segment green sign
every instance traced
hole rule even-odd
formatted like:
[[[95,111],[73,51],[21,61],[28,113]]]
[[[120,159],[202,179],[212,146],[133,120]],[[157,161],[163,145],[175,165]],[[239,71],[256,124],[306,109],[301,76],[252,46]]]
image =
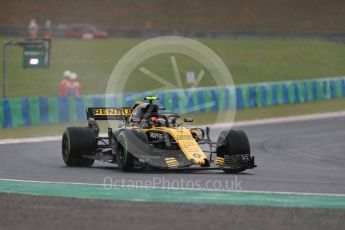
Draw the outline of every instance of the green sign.
[[[24,46],[23,53],[23,68],[47,68],[49,64],[49,59],[48,55],[50,55],[46,52],[46,48],[43,42],[40,44],[29,44]]]

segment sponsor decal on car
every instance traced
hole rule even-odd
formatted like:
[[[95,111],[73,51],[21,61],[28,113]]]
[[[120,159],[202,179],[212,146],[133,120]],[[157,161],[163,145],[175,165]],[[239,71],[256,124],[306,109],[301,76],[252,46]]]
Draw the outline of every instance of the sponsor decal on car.
[[[150,133],[150,138],[155,139],[163,139],[164,137],[163,133],[151,132]]]
[[[96,116],[108,116],[121,115],[125,115],[130,113],[130,109],[114,108],[96,108],[92,110],[93,115]]]
[[[192,135],[177,135],[176,138],[177,141],[184,140],[193,140],[194,139]]]
[[[202,157],[201,156],[200,154],[196,153],[195,154],[194,152],[193,157],[198,158]]]

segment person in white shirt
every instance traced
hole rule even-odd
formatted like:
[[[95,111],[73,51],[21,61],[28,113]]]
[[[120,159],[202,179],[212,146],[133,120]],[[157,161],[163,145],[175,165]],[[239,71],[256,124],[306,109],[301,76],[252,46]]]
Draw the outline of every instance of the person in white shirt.
[[[38,34],[39,28],[38,24],[37,24],[35,19],[31,19],[31,20],[28,26],[28,31],[30,39],[36,39],[38,38]]]
[[[67,83],[66,92],[66,96],[71,96],[75,97],[80,96],[80,83],[76,80],[77,78],[77,74],[72,72],[73,73],[70,73],[69,81]]]

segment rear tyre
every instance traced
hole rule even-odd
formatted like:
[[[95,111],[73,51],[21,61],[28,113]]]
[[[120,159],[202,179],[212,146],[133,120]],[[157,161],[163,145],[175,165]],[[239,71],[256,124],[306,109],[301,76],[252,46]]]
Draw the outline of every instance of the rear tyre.
[[[116,158],[118,165],[119,168],[123,171],[132,171],[134,167],[133,162],[134,158],[133,158],[132,154],[129,153],[129,146],[130,142],[128,132],[124,130],[121,132],[120,132],[117,138],[117,149],[115,153],[116,154]]]
[[[233,130],[228,131],[222,131],[219,136],[217,142],[217,156],[225,159],[229,158],[233,159],[233,161],[241,161],[241,156],[246,156],[250,157],[250,146],[248,138],[244,131],[240,130]],[[224,172],[229,173],[238,173],[243,171],[247,169],[247,166],[239,164],[235,166],[231,165],[232,169],[223,169]],[[228,165],[223,165],[226,167]],[[225,160],[225,164],[227,161]]]
[[[131,171],[140,166],[138,160],[144,156],[149,153],[149,147],[148,140],[145,133],[137,129],[123,129],[117,136],[115,145],[117,149],[112,153],[115,153],[116,158],[119,168],[123,171]]]
[[[93,129],[82,127],[70,127],[63,133],[62,142],[62,156],[64,161],[67,166],[74,167],[90,167],[94,163],[94,159],[83,157],[86,155],[92,155],[97,148],[97,141]]]

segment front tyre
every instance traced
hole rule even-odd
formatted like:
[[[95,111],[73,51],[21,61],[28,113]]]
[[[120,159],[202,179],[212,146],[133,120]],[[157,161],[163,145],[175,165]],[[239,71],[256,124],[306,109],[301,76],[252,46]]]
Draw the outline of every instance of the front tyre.
[[[69,127],[64,131],[62,138],[62,156],[64,161],[67,166],[72,167],[90,167],[94,163],[94,159],[91,159],[84,156],[93,154],[97,148],[97,140],[94,132],[92,129],[83,127]]]
[[[240,130],[231,129],[230,131],[225,131],[221,132],[218,138],[217,143],[217,157],[222,158],[223,160],[222,168],[224,172],[229,173],[238,173],[250,168],[256,167],[254,165],[254,159],[250,155],[250,146],[248,138],[244,131]]]

